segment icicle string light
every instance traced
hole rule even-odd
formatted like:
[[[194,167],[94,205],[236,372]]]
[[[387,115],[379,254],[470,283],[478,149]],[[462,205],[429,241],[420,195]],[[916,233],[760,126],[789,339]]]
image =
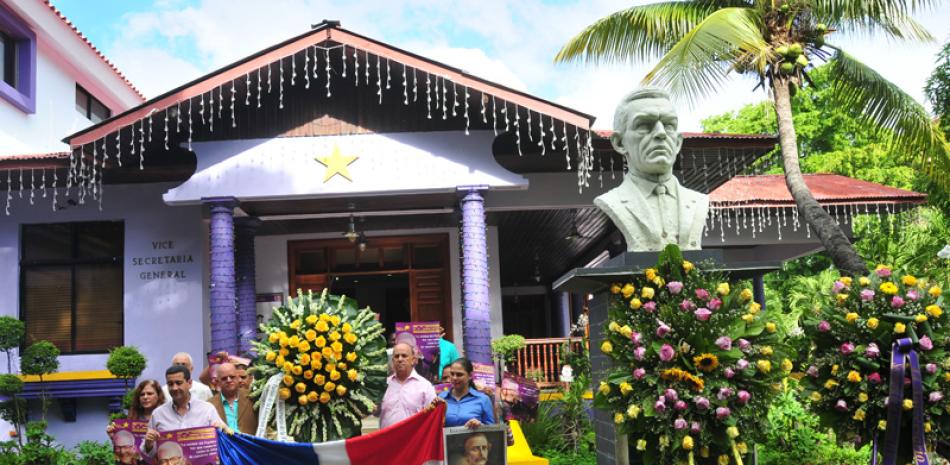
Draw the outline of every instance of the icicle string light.
[[[231,127],[234,128],[236,127],[235,110],[235,104],[236,94],[235,83],[232,79],[231,83],[231,87],[230,92],[231,96],[230,101],[230,105]]]
[[[467,85],[464,88],[464,105],[465,127],[465,134],[469,135],[470,122],[469,107],[469,91]]]
[[[386,60],[386,85],[385,87],[387,90],[391,88],[391,73],[390,60],[388,57]]]
[[[213,90],[209,92],[209,131],[213,133],[214,129],[215,102],[214,101],[214,92]]]
[[[280,59],[279,72],[279,103],[278,108],[283,110],[284,106],[283,100],[284,98],[284,70],[283,59]]]
[[[418,100],[418,82],[416,70],[417,69],[413,68],[413,102],[419,101]]]
[[[514,125],[516,141],[517,150],[519,157],[523,156],[521,144],[520,116],[520,112],[518,110],[518,106],[516,103],[515,108],[515,114]],[[507,108],[507,102],[506,104],[506,110]]]
[[[492,95],[492,125],[494,134],[497,138],[498,133],[497,126],[497,111],[496,113],[497,107],[496,100],[494,95]]]
[[[408,105],[409,101],[408,96],[408,84],[407,79],[406,66],[403,64],[402,75],[403,94],[404,100],[404,105]]]
[[[457,82],[452,81],[453,87],[453,99],[452,112],[452,116],[455,117],[457,116],[457,109],[459,105],[458,100]]]
[[[261,71],[259,67],[257,70],[257,108],[261,108],[262,93],[261,78]]]
[[[341,52],[342,69],[341,78],[346,78],[347,76],[346,47],[345,43],[342,47]]]
[[[326,49],[325,52],[326,66],[325,70],[327,75],[326,80],[326,97],[329,98],[331,97],[331,74],[332,68],[331,70],[330,56],[329,49]]]
[[[446,82],[444,77],[442,77],[442,85],[441,83],[442,91],[442,111],[443,115],[441,119],[446,120],[448,115],[447,110],[447,91]]]
[[[353,56],[354,62],[354,83],[355,87],[359,87],[359,57],[357,49],[354,48]]]
[[[376,65],[377,89],[378,103],[381,104],[382,102],[382,89],[381,66],[381,59],[379,55],[377,55]]]
[[[427,72],[426,77],[426,99],[427,119],[431,119],[431,105],[432,101],[431,92],[431,87],[430,76]]]
[[[309,48],[304,50],[304,70],[303,70],[305,81],[305,89],[310,89],[310,81],[309,62],[310,64]]]

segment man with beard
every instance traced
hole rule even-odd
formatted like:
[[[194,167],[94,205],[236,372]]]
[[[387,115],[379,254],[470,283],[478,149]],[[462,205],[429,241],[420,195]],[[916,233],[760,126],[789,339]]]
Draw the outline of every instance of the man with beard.
[[[166,381],[171,400],[155,409],[149,421],[148,430],[142,443],[141,450],[143,456],[155,458],[156,449],[155,444],[161,432],[172,431],[190,428],[211,426],[226,429],[227,425],[220,417],[213,406],[208,402],[192,397],[190,391],[192,384],[190,371],[184,365],[173,365],[166,370]]]
[[[608,215],[624,236],[628,251],[660,251],[668,244],[678,244],[683,251],[701,249],[701,237],[709,207],[708,196],[683,187],[672,174],[673,165],[682,145],[683,137],[677,130],[678,119],[668,93],[661,89],[648,87],[635,90],[622,99],[615,112],[613,133],[610,139],[614,149],[626,158],[628,171],[620,185],[595,199],[594,204]]]
[[[139,461],[139,454],[135,444],[134,436],[130,431],[124,430],[116,430],[112,436],[114,450],[115,460],[117,464],[128,465],[136,465]]]
[[[229,428],[233,430],[252,435],[256,433],[258,422],[258,417],[253,407],[253,402],[249,399],[247,390],[241,387],[237,368],[231,363],[221,363],[217,369],[217,373],[220,392],[212,398],[211,402],[220,417],[224,418]]]
[[[463,455],[456,460],[452,465],[486,465],[488,461],[491,448],[491,444],[485,434],[481,433],[473,433],[466,438],[463,444]]]
[[[379,423],[380,430],[411,416],[427,407],[436,397],[432,384],[417,373],[414,368],[416,361],[414,348],[405,342],[400,342],[394,345],[392,363],[394,372],[388,379],[388,386],[380,406]]]

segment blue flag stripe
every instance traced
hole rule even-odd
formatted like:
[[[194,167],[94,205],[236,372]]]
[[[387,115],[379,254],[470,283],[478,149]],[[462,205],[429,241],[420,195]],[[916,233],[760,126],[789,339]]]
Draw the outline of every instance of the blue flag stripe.
[[[319,460],[312,445],[304,443],[286,443],[269,440],[239,433],[229,435],[218,431],[218,452],[221,465],[270,465],[274,464],[289,465],[319,465]]]

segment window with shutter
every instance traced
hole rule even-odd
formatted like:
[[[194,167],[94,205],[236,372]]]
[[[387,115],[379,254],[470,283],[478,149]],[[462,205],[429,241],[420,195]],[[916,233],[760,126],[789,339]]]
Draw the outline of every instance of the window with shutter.
[[[23,225],[21,233],[21,318],[26,324],[28,345],[39,340],[50,340],[65,354],[106,352],[111,348],[123,344],[124,321],[123,316],[123,270],[124,224],[120,222],[86,222],[50,224]]]

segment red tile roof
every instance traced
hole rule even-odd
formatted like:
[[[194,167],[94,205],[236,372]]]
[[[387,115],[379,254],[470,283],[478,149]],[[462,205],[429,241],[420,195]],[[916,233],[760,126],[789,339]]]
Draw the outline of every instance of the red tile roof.
[[[18,154],[12,155],[0,155],[0,163],[7,162],[16,162],[31,161],[48,160],[65,159],[69,157],[70,153],[68,152],[53,152],[51,153]]]
[[[724,133],[685,132],[682,132],[684,138],[693,139],[733,139],[752,140],[773,141],[777,141],[777,137],[775,135],[767,134],[746,134]],[[604,138],[608,138],[613,134],[614,130],[595,129],[594,133],[599,136]]]
[[[69,20],[55,6],[51,4],[50,0],[44,0],[47,7],[71,29],[108,67],[112,69],[115,74],[143,101],[145,101],[145,97],[113,63]]]
[[[834,174],[807,174],[804,181],[820,204],[828,204],[899,203],[920,204],[926,202],[926,194],[891,187]],[[710,202],[713,207],[744,206],[790,206],[795,204],[785,182],[784,175],[761,175],[759,176],[737,176],[716,189],[710,195]]]

